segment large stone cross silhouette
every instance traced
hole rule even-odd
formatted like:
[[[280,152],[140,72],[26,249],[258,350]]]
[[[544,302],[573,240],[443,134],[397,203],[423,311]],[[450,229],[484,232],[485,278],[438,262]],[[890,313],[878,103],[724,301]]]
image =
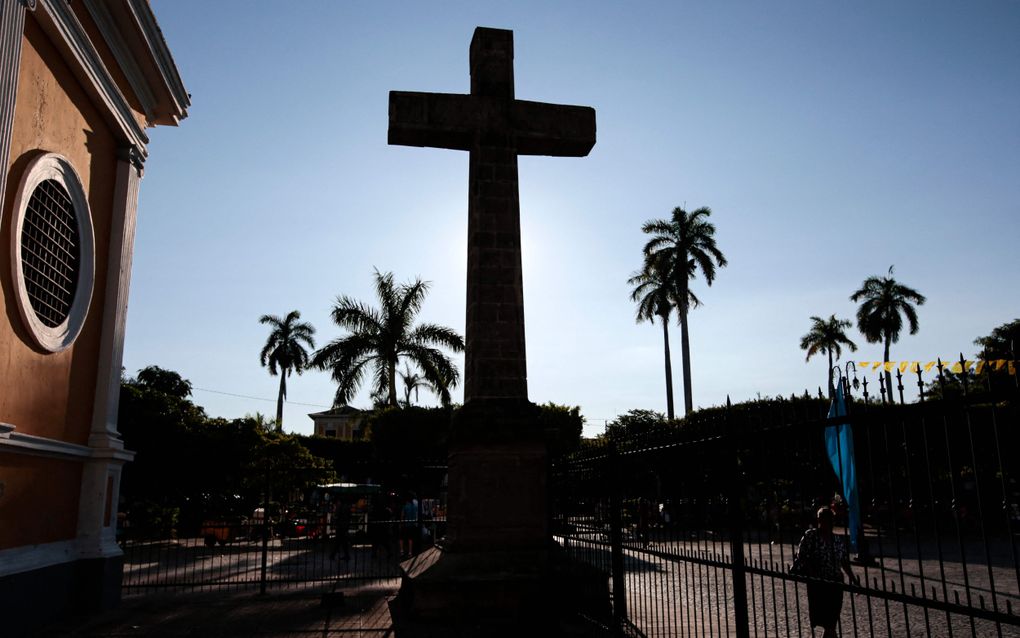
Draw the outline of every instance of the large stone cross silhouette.
[[[470,45],[471,94],[390,92],[388,143],[469,151],[469,204],[465,372],[465,405],[480,400],[527,400],[527,389],[517,155],[586,156],[595,143],[595,111],[589,107],[548,104],[514,99],[513,31],[478,27]]]

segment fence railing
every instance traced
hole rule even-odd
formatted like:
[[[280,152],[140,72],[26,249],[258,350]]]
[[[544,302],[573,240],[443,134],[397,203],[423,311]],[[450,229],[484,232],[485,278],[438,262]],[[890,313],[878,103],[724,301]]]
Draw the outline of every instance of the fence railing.
[[[1020,527],[1020,428],[1017,396],[991,397],[962,388],[959,395],[896,406],[888,393],[885,403],[851,402],[846,419],[826,419],[827,402],[815,400],[778,401],[719,410],[690,425],[612,440],[556,466],[553,476],[554,533],[569,554],[611,573],[615,611],[648,636],[811,636],[806,577],[789,574],[800,540],[820,506],[836,511],[835,534],[851,542],[843,484],[826,452],[825,430],[838,422],[851,424],[861,522],[852,567],[861,584],[837,583],[844,596],[838,624],[842,636],[1020,636],[1020,563],[1017,558]]]
[[[124,541],[123,593],[128,596],[157,591],[179,592],[208,590],[237,591],[258,589],[264,593],[268,589],[293,589],[331,584],[360,584],[375,581],[395,581],[400,575],[398,564],[401,560],[426,548],[443,532],[445,521],[441,519],[426,519],[418,523],[396,520],[363,521],[351,526],[346,535],[336,533],[335,528],[322,521],[215,523],[205,524],[194,536]]]

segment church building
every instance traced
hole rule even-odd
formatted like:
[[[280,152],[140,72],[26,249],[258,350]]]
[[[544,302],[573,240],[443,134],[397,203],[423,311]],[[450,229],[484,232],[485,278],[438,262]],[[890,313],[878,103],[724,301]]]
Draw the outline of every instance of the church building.
[[[139,186],[147,155],[147,128],[176,124],[187,115],[190,99],[147,0],[0,0],[0,316],[0,633],[12,636],[69,612],[101,609],[117,603],[124,557],[115,539],[121,469],[133,456],[117,434],[117,410]]]

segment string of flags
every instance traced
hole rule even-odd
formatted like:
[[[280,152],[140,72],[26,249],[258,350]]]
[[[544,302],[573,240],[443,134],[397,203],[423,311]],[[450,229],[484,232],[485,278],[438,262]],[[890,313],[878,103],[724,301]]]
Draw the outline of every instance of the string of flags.
[[[951,365],[947,362],[943,362],[943,368],[947,371],[958,374],[973,369],[976,374],[980,374],[987,368],[993,371],[1000,371],[1005,368],[1009,375],[1016,375],[1016,361],[1003,359],[996,360],[969,360],[957,361]],[[920,369],[928,373],[937,365],[937,361],[931,361],[924,363],[917,361],[858,361],[854,363],[858,369],[866,369],[870,366],[871,370],[883,369],[887,372],[892,372],[898,369],[900,373],[912,372],[917,373]]]

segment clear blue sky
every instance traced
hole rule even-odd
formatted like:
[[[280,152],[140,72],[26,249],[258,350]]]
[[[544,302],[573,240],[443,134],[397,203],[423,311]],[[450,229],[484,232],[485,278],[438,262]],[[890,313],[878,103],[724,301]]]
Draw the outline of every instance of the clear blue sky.
[[[125,361],[129,375],[150,363],[176,370],[195,384],[195,400],[216,417],[274,412],[278,380],[258,365],[258,353],[268,333],[257,317],[299,309],[324,342],[341,334],[327,316],[339,293],[372,301],[372,268],[434,283],[421,318],[464,330],[467,153],[386,145],[388,90],[468,92],[468,44],[475,25],[513,29],[517,98],[595,107],[599,140],[588,158],[521,157],[520,174],[530,398],[581,406],[591,433],[632,407],[665,410],[661,328],[635,322],[626,279],[640,264],[641,222],[668,216],[674,206],[711,206],[719,245],[730,261],[711,288],[695,284],[704,305],[690,315],[695,406],[824,386],[826,363],[819,357],[806,364],[799,343],[812,315],[854,316],[849,296],[866,277],[896,266],[896,277],[927,295],[918,335],[901,337],[890,358],[912,361],[975,351],[973,339],[1020,315],[1020,2],[770,3],[470,2],[450,3],[312,2],[293,3],[156,0],[152,4],[194,103],[181,127],[154,130],[141,195]],[[335,390],[327,374],[311,371],[289,381],[290,401],[326,406]],[[310,433],[312,406],[288,404],[284,429]],[[672,332],[677,406],[682,406],[678,326]],[[881,359],[881,347],[866,344],[854,328],[859,360]],[[264,398],[241,400],[206,389]],[[368,407],[367,391],[353,405]]]

